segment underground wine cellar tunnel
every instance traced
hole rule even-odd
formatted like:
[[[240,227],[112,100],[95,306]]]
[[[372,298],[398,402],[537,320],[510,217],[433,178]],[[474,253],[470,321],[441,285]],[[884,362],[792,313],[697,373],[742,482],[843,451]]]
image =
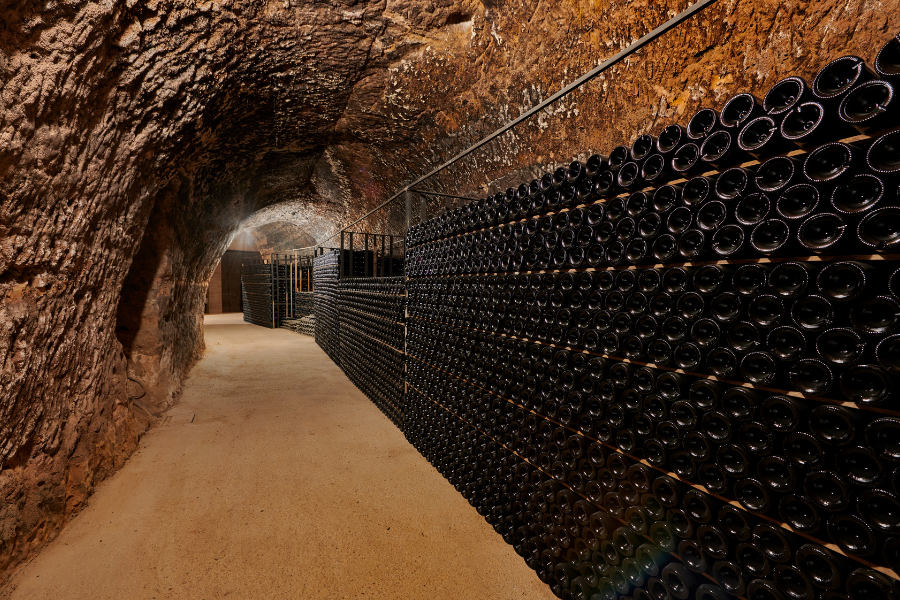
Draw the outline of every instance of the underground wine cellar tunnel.
[[[682,20],[690,2],[329,1],[47,4],[28,1],[0,6],[0,296],[0,492],[0,598],[316,597],[834,600],[900,597],[899,406],[892,387],[897,376],[898,256],[898,110],[900,8],[896,1],[710,1]],[[564,97],[544,105],[551,96],[673,18],[673,26]],[[425,180],[421,177],[537,106],[535,114]],[[236,267],[242,279],[238,313],[233,304]]]

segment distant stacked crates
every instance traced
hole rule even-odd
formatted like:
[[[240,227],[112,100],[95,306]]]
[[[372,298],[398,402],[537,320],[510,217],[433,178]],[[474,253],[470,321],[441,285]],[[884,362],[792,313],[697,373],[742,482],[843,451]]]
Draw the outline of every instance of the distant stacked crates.
[[[403,275],[403,257],[397,257],[391,258],[389,257],[382,257],[378,259],[379,267],[379,276],[391,276],[395,277]]]
[[[314,310],[314,298],[312,292],[300,292],[294,291],[293,310],[293,318],[298,319],[313,314]]]
[[[284,297],[286,293],[286,279],[287,269],[286,265],[261,264],[241,265],[242,302],[244,321],[265,327],[274,328],[280,326],[280,322],[286,316],[284,302],[275,304],[275,299]]]
[[[344,259],[342,262],[342,277],[368,277],[372,276],[374,260],[374,252],[370,250],[354,251],[344,250]],[[353,266],[352,273],[350,267],[351,263]]]

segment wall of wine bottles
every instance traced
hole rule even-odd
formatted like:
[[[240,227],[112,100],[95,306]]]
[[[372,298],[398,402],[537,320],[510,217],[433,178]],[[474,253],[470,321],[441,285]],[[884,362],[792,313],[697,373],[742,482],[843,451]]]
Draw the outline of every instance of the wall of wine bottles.
[[[342,277],[372,277],[375,257],[375,252],[371,250],[344,250],[342,262]]]
[[[860,57],[840,57],[822,68],[811,84],[796,76],[777,82],[761,101],[746,92],[732,97],[720,111],[701,109],[685,127],[670,125],[656,138],[649,135],[493,196],[460,207],[408,230],[405,268],[408,276],[408,395],[404,431],[412,443],[460,490],[560,598],[651,600],[676,599],[829,600],[900,597],[900,404],[893,388],[900,373],[900,157],[900,110],[894,85],[900,81],[900,41],[892,38],[869,64]]]
[[[294,319],[298,319],[313,314],[314,310],[314,296],[313,292],[308,292],[294,291],[293,294],[292,310]]]
[[[291,331],[312,337],[315,336],[315,314],[310,314],[308,315],[294,319],[284,319],[280,327]]]
[[[287,294],[287,266],[268,263],[241,265],[241,283],[243,318],[246,322],[270,328],[280,327],[281,322],[287,315],[287,306],[284,300]]]
[[[342,278],[339,284],[340,364],[350,380],[398,426],[402,424],[405,400],[405,331],[404,327],[406,296],[403,277],[363,278]]]
[[[340,255],[337,250],[330,250],[314,258],[313,265],[314,311],[315,319],[315,339],[317,343],[336,364],[340,367],[340,346],[338,306],[339,300],[339,283]]]

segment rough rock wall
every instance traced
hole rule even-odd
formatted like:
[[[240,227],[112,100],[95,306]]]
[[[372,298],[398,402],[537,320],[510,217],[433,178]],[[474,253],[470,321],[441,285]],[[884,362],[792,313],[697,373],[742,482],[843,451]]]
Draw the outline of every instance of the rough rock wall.
[[[423,185],[427,189],[466,192],[473,197],[494,193],[573,160],[629,143],[642,133],[658,134],[669,123],[685,124],[700,107],[720,109],[733,94],[748,91],[762,98],[773,83],[788,75],[801,75],[811,82],[820,67],[843,54],[856,54],[871,61],[884,42],[900,31],[900,3],[896,0],[801,1],[761,0],[721,0],[549,108]],[[472,42],[463,48],[429,44],[415,63],[403,61],[389,69],[387,109],[414,116],[430,125],[421,131],[424,143],[418,147],[429,164],[416,167],[419,175],[516,117],[690,5],[684,0],[613,2],[582,0],[562,3],[490,3],[472,22]],[[411,156],[402,148],[383,161],[398,170]]]
[[[185,373],[203,350],[202,313],[206,282],[237,229],[278,221],[294,223],[319,240],[380,202],[403,184],[518,114],[687,6],[685,1],[646,2],[462,0],[335,0],[316,2],[251,0],[54,3],[0,0],[0,418],[0,570],[9,568],[45,543],[87,499],[94,484],[115,470],[132,451],[145,425],[171,402]],[[475,194],[504,188],[512,172],[518,177],[660,130],[669,120],[683,123],[699,105],[720,107],[730,94],[746,88],[759,94],[788,72],[810,76],[829,59],[848,52],[870,57],[900,26],[898,0],[720,1],[702,15],[428,185]]]
[[[55,535],[61,525],[83,504],[94,484],[115,470],[132,451],[150,416],[168,406],[186,371],[203,350],[202,310],[207,281],[217,261],[247,215],[285,199],[304,198],[303,213],[316,215],[323,227],[350,210],[350,193],[316,188],[329,180],[335,158],[324,158],[355,87],[384,65],[371,60],[408,27],[394,24],[383,2],[294,3],[241,0],[202,2],[53,3],[0,1],[0,333],[0,492],[0,572],[23,559]]]

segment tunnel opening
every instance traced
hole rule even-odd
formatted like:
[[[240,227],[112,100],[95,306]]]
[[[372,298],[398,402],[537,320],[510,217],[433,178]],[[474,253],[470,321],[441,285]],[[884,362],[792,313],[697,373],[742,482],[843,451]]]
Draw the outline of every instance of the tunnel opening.
[[[241,269],[242,265],[260,262],[263,258],[249,229],[242,229],[236,235],[228,248],[221,257],[209,281],[206,297],[204,314],[222,314],[243,312],[243,304],[241,284]]]

